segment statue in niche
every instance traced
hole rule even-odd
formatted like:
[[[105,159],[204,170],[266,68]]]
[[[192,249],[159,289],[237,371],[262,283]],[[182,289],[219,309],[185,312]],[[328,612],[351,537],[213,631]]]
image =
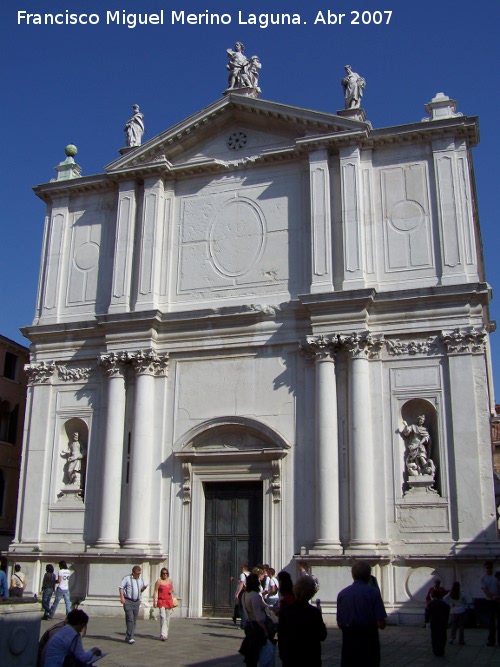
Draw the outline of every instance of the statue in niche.
[[[361,107],[361,101],[363,94],[363,90],[366,86],[366,80],[358,74],[353,72],[350,65],[345,65],[346,75],[341,82],[344,90],[345,106],[346,109],[356,109]]]
[[[61,452],[61,457],[66,458],[65,474],[66,482],[72,487],[81,491],[82,487],[82,483],[83,461],[86,456],[86,451],[84,446],[80,441],[79,434],[76,430],[73,434],[73,439],[69,441],[68,450]]]
[[[406,421],[403,421],[403,429],[399,431],[403,437],[407,438],[407,449],[405,459],[407,473],[411,477],[423,475],[429,475],[434,476],[436,469],[434,463],[430,457],[431,445],[431,440],[430,435],[425,425],[425,415],[420,415],[417,419],[417,424],[408,425]]]
[[[262,66],[258,56],[252,56],[249,60],[244,54],[244,44],[240,42],[236,42],[233,49],[227,49],[227,53],[229,60],[227,67],[229,71],[228,84],[228,90],[235,90],[245,88],[251,88],[257,93],[261,92],[258,86],[258,81],[260,70]]]
[[[133,105],[134,114],[127,122],[124,128],[124,131],[126,135],[126,147],[136,147],[141,145],[142,137],[145,131],[144,120],[144,116],[139,110],[139,105]]]

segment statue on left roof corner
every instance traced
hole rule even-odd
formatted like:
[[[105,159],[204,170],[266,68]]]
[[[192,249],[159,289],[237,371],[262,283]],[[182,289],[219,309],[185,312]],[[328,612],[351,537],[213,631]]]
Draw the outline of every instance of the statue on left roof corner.
[[[141,145],[142,137],[145,131],[143,114],[139,110],[139,105],[133,105],[134,114],[127,122],[124,128],[124,131],[126,135],[126,147],[136,147]]]

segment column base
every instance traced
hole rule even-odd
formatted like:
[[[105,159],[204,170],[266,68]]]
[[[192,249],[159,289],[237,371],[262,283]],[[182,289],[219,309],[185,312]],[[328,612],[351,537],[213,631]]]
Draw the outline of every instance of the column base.
[[[152,543],[145,540],[129,539],[124,542],[122,550],[126,550],[134,553],[138,555],[146,555],[144,556],[160,554],[163,552],[162,551],[160,543]]]
[[[388,557],[390,553],[389,545],[385,542],[354,541],[352,540],[346,548],[344,552],[346,556],[358,556],[363,557],[384,556]]]
[[[103,538],[96,541],[87,551],[93,550],[92,551],[100,550],[109,551],[117,551],[121,549],[119,541],[109,540]]]
[[[318,540],[314,543],[313,547],[308,550],[308,554],[313,555],[323,555],[327,554],[334,555],[342,555],[344,551],[342,546],[338,540],[324,538]]]

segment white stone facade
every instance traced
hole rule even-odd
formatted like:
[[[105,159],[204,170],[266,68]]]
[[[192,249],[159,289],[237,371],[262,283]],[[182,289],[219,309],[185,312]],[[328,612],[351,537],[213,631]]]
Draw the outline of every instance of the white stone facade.
[[[72,591],[93,613],[121,613],[116,589],[132,563],[139,562],[151,583],[167,562],[185,615],[200,616],[203,610],[205,491],[207,482],[262,482],[262,559],[278,569],[290,565],[302,553],[320,579],[323,611],[334,614],[337,591],[349,581],[349,560],[358,555],[373,562],[388,609],[397,622],[421,621],[422,593],[436,570],[449,586],[457,576],[470,595],[477,595],[482,559],[498,555],[490,441],[489,286],[485,283],[470,150],[478,143],[478,119],[456,115],[453,101],[439,95],[428,105],[429,119],[408,125],[373,130],[361,111],[327,114],[230,94],[115,161],[101,175],[81,177],[75,168],[70,176],[35,188],[47,209],[36,318],[26,332],[32,342],[25,448],[16,539],[11,549],[38,591],[45,564],[65,558],[75,569]],[[427,481],[407,477],[403,423],[413,424],[424,413],[436,471]],[[68,476],[68,444],[76,430],[82,446],[81,476]]]

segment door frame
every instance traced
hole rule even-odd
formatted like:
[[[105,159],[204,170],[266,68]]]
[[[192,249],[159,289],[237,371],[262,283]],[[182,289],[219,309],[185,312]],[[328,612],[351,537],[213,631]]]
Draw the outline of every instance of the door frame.
[[[263,561],[281,565],[284,561],[284,543],[282,531],[286,509],[283,501],[282,484],[283,480],[282,469],[290,445],[280,436],[258,422],[243,418],[215,419],[209,424],[200,425],[191,434],[186,445],[174,455],[181,464],[183,481],[180,494],[183,501],[178,555],[184,582],[182,608],[187,617],[202,618],[203,596],[205,498],[203,482],[262,482],[263,504],[262,530],[263,532]],[[237,429],[257,433],[263,446],[246,448],[228,447],[228,430],[232,425]],[[223,426],[224,435],[224,446],[218,449],[197,447],[196,443],[209,431],[216,436],[217,428]],[[291,556],[287,553],[286,560]]]

